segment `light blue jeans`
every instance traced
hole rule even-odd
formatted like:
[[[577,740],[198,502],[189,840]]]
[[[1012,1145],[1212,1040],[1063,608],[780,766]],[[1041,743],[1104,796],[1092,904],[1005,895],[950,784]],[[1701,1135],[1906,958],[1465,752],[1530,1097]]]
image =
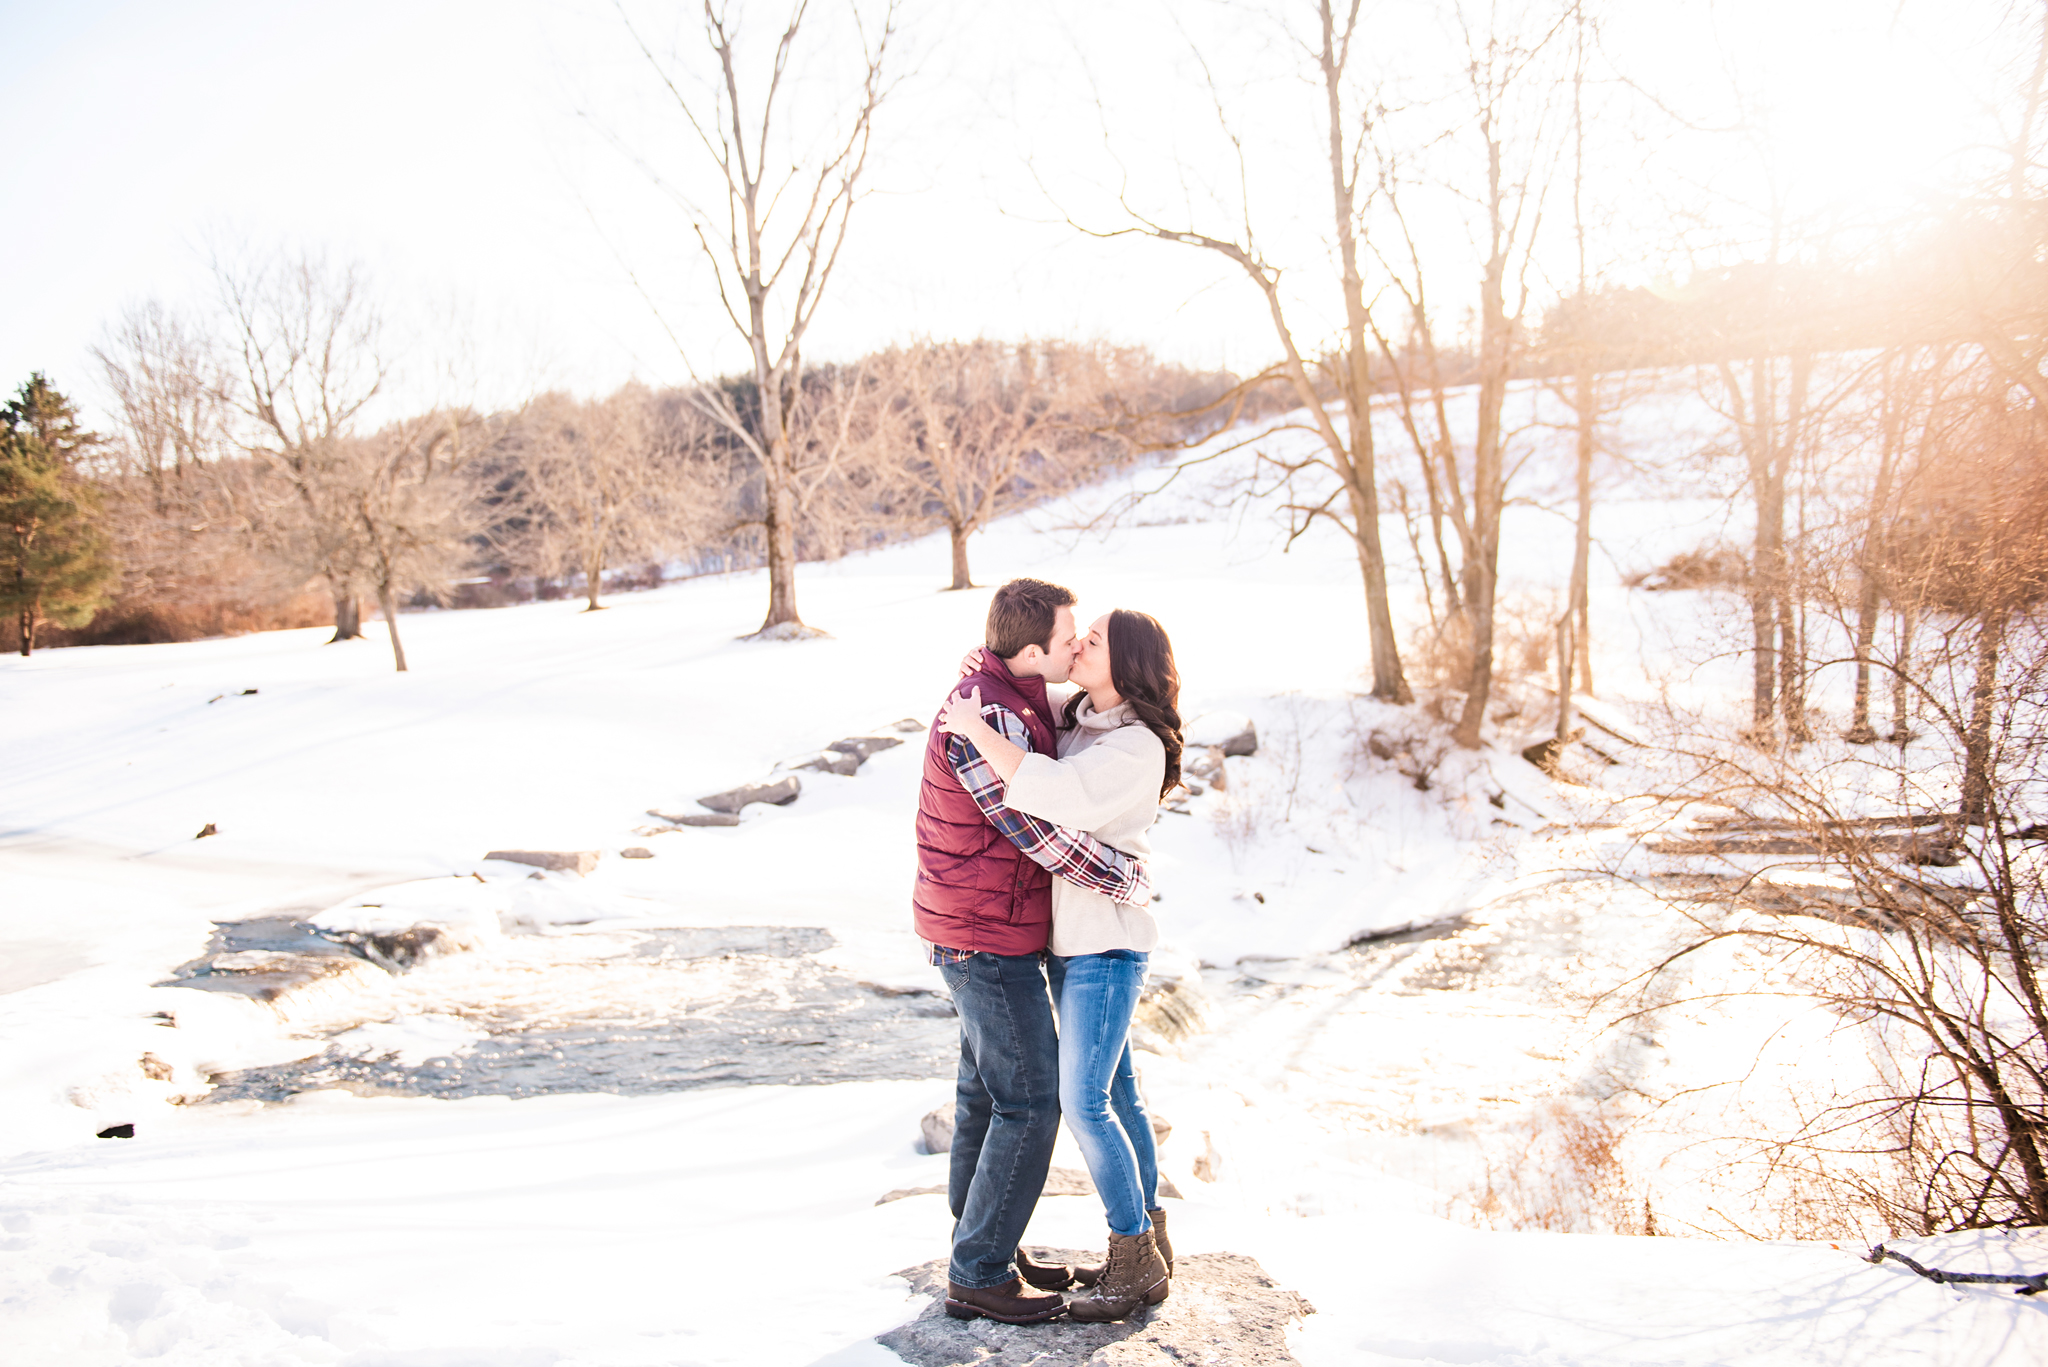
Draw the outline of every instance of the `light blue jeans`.
[[[1144,984],[1149,956],[1139,951],[1117,950],[1098,954],[1048,957],[1049,979],[1058,1010],[1059,1048],[1059,1092],[1062,1115],[1083,1153],[1112,1232],[1133,1237],[1151,1228],[1147,1210],[1157,1207],[1157,1163],[1153,1133],[1138,1092],[1128,1039],[1132,1014]]]

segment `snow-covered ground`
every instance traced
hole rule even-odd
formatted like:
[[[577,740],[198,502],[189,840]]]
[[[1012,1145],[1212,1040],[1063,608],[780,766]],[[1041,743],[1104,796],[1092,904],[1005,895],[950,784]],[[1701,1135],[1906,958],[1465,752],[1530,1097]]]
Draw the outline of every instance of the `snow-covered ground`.
[[[719,1012],[761,960],[642,961],[634,938],[685,927],[818,928],[817,972],[888,995],[936,987],[907,921],[917,737],[845,777],[806,772],[802,799],[731,827],[639,836],[649,808],[682,807],[838,737],[932,714],[985,612],[988,592],[939,593],[946,548],[930,540],[801,571],[800,605],[827,640],[748,644],[766,593],[753,573],[617,597],[598,615],[569,602],[404,618],[411,674],[395,675],[380,640],[328,648],[321,630],[0,660],[0,1340],[11,1363],[886,1364],[872,1336],[918,1311],[893,1272],[941,1253],[949,1224],[940,1196],[877,1197],[944,1182],[945,1159],[918,1151],[917,1118],[951,1094],[946,1071],[809,1085],[450,1099],[317,1090],[284,1102],[203,1102],[209,1077],[335,1052],[402,1065],[473,1056],[499,1016],[660,1024]],[[1612,1113],[1636,1127],[1587,1163],[1587,1098],[1664,1096],[1754,1073],[1767,1039],[1816,1068],[1853,1067],[1853,1040],[1776,1002],[1666,1013],[1624,1030],[1589,1004],[1682,929],[1654,899],[1565,877],[1597,856],[1600,789],[1553,784],[1517,756],[1549,727],[1538,701],[1499,719],[1488,751],[1446,754],[1430,723],[1363,698],[1364,610],[1351,546],[1321,528],[1281,555],[1274,521],[1178,490],[1106,535],[1061,530],[1118,488],[997,525],[972,547],[983,583],[1025,572],[1072,585],[1087,616],[1122,604],[1154,613],[1175,637],[1189,715],[1239,711],[1258,723],[1262,748],[1155,833],[1168,934],[1156,971],[1185,980],[1208,1028],[1143,1055],[1147,1095],[1166,1119],[1178,1248],[1249,1253],[1319,1308],[1293,1339],[1303,1363],[2030,1363],[2048,1356],[2043,1310],[1996,1290],[1944,1288],[1857,1260],[1862,1246],[1526,1231],[1637,1228],[1639,1200],[1665,1233],[1713,1229],[1712,1138],[1737,1110],[1719,1100]],[[1742,662],[1695,649],[1719,607],[1709,595],[1629,593],[1619,578],[1716,535],[1712,500],[1645,499],[1606,508],[1595,570],[1596,675],[1621,727],[1630,704],[1739,700]],[[437,919],[476,947],[398,977],[358,976],[281,1014],[244,997],[164,985],[223,921],[319,915],[334,928]],[[1540,617],[1568,565],[1568,525],[1552,513],[1511,510],[1505,599]],[[1958,1236],[1916,1244],[1945,1266],[2039,1270],[2048,1255],[2038,1239]],[[1631,450],[1649,459],[1700,443],[1701,413],[1678,399],[1645,408]],[[1070,1195],[1043,1202],[1029,1238],[1055,1246],[1099,1243],[1098,1203]],[[587,879],[484,861],[504,848],[605,851]],[[1406,564],[1395,593],[1411,627],[1423,614]],[[1768,972],[1730,960],[1697,972]]]

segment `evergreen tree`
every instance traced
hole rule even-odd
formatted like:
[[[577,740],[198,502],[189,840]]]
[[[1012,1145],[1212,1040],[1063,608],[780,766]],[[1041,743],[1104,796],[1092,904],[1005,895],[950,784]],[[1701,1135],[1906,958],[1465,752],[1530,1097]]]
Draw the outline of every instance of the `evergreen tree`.
[[[75,407],[37,372],[0,411],[0,611],[15,617],[22,655],[31,654],[38,628],[47,623],[65,627],[83,626],[106,603],[118,574],[101,521],[99,493],[85,478],[82,464],[101,439],[80,427]]]

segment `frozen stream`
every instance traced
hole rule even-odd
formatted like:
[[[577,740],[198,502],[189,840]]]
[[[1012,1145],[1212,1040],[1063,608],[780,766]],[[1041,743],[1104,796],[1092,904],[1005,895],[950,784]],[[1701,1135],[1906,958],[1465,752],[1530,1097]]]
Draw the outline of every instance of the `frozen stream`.
[[[814,958],[836,942],[817,927],[741,927],[636,929],[549,939],[508,939],[489,953],[436,961],[327,1004],[313,1032],[332,1041],[307,1058],[216,1074],[204,1102],[280,1101],[300,1093],[336,1088],[360,1095],[408,1095],[447,1098],[585,1093],[637,1095],[711,1086],[826,1083],[945,1076],[958,1049],[951,1004],[938,995],[859,983]],[[290,953],[318,940],[287,920],[222,925],[207,960],[256,952]],[[209,976],[202,969],[184,985],[238,988],[237,975]]]

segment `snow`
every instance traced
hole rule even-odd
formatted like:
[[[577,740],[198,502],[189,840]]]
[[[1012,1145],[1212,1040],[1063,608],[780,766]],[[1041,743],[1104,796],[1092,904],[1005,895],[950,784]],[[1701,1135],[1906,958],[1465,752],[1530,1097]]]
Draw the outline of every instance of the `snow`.
[[[933,539],[801,570],[799,601],[820,639],[750,642],[766,592],[751,573],[615,597],[596,615],[571,602],[406,617],[407,675],[376,640],[328,647],[320,630],[0,660],[0,1240],[0,1337],[8,1363],[845,1364],[894,1362],[871,1338],[920,1308],[891,1274],[942,1252],[950,1223],[939,1196],[874,1203],[885,1191],[944,1183],[946,1159],[916,1152],[917,1117],[950,1097],[949,1078],[460,1101],[313,1091],[284,1104],[198,1103],[210,1074],[339,1050],[409,1064],[466,1054],[483,1035],[469,1004],[494,995],[569,1010],[659,1002],[671,983],[628,962],[632,934],[665,927],[823,927],[830,968],[883,989],[933,989],[906,914],[920,737],[875,755],[852,777],[806,771],[796,804],[749,809],[743,825],[640,836],[648,808],[681,809],[838,738],[931,714],[985,614],[988,591],[942,592],[947,548]],[[1682,930],[1658,902],[1571,873],[1641,831],[1594,774],[1553,783],[1517,757],[1548,725],[1539,697],[1476,754],[1449,750],[1426,713],[1365,698],[1364,605],[1350,543],[1320,527],[1283,553],[1276,523],[1178,486],[1107,535],[1071,529],[1126,488],[1158,481],[1144,470],[977,536],[971,553],[984,584],[1024,572],[1073,586],[1087,615],[1121,604],[1153,613],[1175,638],[1187,716],[1219,730],[1255,723],[1261,749],[1153,833],[1167,938],[1154,969],[1200,985],[1210,1029],[1142,1055],[1148,1097],[1170,1121],[1177,1246],[1248,1253],[1319,1307],[1294,1338],[1303,1363],[2014,1363],[2048,1356],[2048,1331],[2031,1302],[1861,1264],[1859,1244],[1518,1231],[1484,1205],[1488,1191],[1533,1203],[1561,1111],[1601,1078],[1672,1093],[1757,1069],[1744,1105],[1766,1108],[1763,1083],[1867,1067],[1853,1038],[1772,998],[1663,1010],[1631,1035],[1587,1006]],[[1643,741],[1678,707],[1724,711],[1742,696],[1742,663],[1698,650],[1727,604],[1710,593],[1631,594],[1620,578],[1719,533],[1711,491],[1679,488],[1608,506],[1594,586],[1600,726]],[[475,948],[396,977],[370,967],[282,1014],[243,997],[162,985],[204,950],[215,921],[297,917],[339,935],[441,925]],[[1712,1090],[1637,1127],[1620,1149],[1669,1228],[1719,1232],[1704,1208],[1740,1198],[1712,1184],[1739,1104]],[[1569,563],[1569,526],[1537,508],[1511,509],[1503,601],[1538,622]],[[1645,404],[1621,444],[1667,465],[1704,442],[1700,407],[1680,394]],[[2048,1259],[2039,1237],[1952,1236],[1911,1245],[1941,1266],[2039,1269]],[[1053,1246],[1100,1244],[1094,1198],[1046,1199],[1028,1237]],[[511,848],[604,851],[587,879],[483,859]],[[1694,986],[1767,979],[1773,968],[1733,952],[1699,965]],[[1411,559],[1396,560],[1395,606],[1412,632],[1423,616]],[[738,965],[708,966],[695,989],[715,995]],[[1573,1206],[1575,1228],[1617,1228],[1611,1215]]]

